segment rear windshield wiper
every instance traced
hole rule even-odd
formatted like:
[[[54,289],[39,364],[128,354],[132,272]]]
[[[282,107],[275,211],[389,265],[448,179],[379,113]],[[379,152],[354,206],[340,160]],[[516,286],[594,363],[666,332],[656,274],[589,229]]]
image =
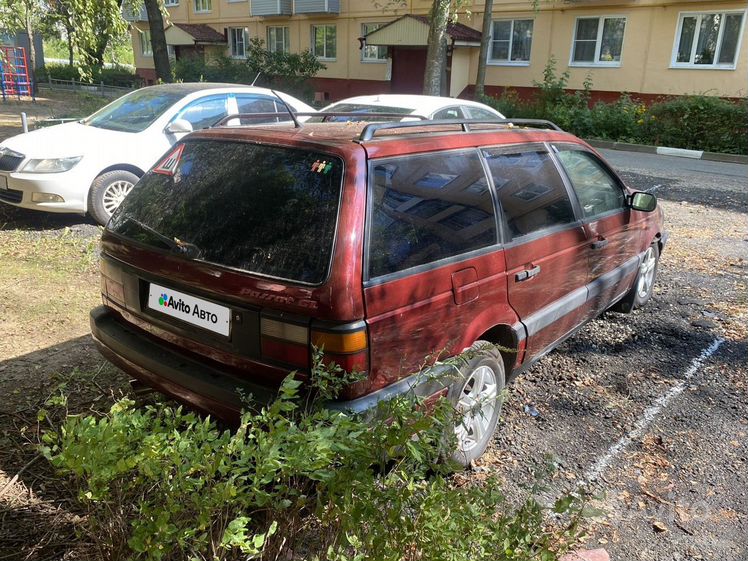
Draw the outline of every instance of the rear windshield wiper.
[[[194,244],[181,240],[176,237],[170,237],[165,235],[144,223],[132,217],[127,217],[125,221],[132,223],[156,237],[161,242],[169,248],[172,252],[184,255],[193,258],[198,258],[202,255],[202,250]]]

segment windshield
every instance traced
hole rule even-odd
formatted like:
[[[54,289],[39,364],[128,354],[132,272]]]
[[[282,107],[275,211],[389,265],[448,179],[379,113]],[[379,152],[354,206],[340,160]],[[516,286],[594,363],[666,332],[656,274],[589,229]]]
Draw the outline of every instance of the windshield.
[[[156,167],[139,181],[110,220],[108,229],[124,238],[181,256],[185,259],[204,261],[267,276],[310,284],[320,284],[326,278],[331,258],[342,182],[343,162],[338,158],[316,152],[227,141],[195,140],[176,145]]]
[[[165,111],[185,96],[185,92],[169,92],[162,89],[155,89],[144,88],[121,97],[92,115],[83,121],[84,125],[124,132],[140,132],[144,130],[160,117]]]
[[[389,114],[408,115],[413,113],[414,109],[401,107],[389,106],[370,105],[357,103],[338,103],[327,108],[324,112],[359,113],[362,115],[362,120],[352,116],[314,117],[310,118],[308,122],[349,122],[358,120],[375,121],[379,120],[384,121],[391,121],[392,117],[385,117],[378,119],[370,116],[380,114]]]

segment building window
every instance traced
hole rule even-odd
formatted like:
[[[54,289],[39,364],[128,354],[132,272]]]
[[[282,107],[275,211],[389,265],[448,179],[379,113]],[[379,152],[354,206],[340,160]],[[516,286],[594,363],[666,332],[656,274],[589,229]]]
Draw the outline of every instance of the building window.
[[[165,0],[164,5],[166,7],[171,7],[178,6],[179,4],[179,0]]]
[[[317,58],[331,60],[336,58],[336,25],[312,25],[312,52]]]
[[[572,54],[570,65],[585,66],[589,65],[612,66],[620,66],[622,49],[626,19],[622,17],[598,17],[588,18],[577,18]]]
[[[514,63],[524,65],[529,64],[532,40],[533,26],[533,20],[499,20],[492,23],[492,33],[490,41],[489,62],[510,64]]]
[[[246,58],[246,43],[247,36],[245,28],[236,28],[232,27],[228,29],[230,50],[230,56],[234,58]]]
[[[673,56],[672,65],[676,67],[719,68],[735,69],[744,20],[744,12],[721,13],[686,13],[680,14]]]
[[[140,36],[140,40],[141,52],[143,56],[153,56],[151,38],[151,34],[149,30],[139,30]]]
[[[204,13],[212,11],[212,0],[194,0],[194,13]]]
[[[276,53],[286,53],[290,51],[289,28],[285,26],[272,26],[267,28],[267,46],[269,52]]]
[[[171,45],[167,44],[167,54],[169,59],[172,64],[177,61],[176,60],[176,50],[174,45]]]
[[[362,61],[369,62],[382,62],[387,60],[387,47],[383,46],[365,45],[362,51]],[[362,23],[362,36],[364,37],[368,34],[378,29],[384,25],[383,23]]]

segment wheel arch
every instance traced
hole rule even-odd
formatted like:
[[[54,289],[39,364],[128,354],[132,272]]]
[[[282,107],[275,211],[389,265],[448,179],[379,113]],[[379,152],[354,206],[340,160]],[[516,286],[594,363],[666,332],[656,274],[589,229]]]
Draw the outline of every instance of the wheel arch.
[[[517,363],[520,339],[515,329],[511,326],[507,324],[497,324],[482,333],[477,339],[489,342],[499,347],[505,371],[505,377],[508,381]]]
[[[117,164],[113,164],[99,171],[92,179],[84,198],[84,212],[88,213],[90,210],[90,203],[91,189],[98,178],[107,173],[114,171],[125,171],[135,174],[139,179],[146,173],[140,168],[132,164],[124,163],[119,163]]]

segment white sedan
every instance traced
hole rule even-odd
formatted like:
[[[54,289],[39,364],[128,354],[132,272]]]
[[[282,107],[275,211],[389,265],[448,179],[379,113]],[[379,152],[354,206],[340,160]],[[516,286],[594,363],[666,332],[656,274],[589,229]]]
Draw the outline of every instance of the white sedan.
[[[59,213],[88,213],[101,224],[105,223],[137,181],[172,144],[191,131],[212,126],[222,118],[232,115],[250,113],[282,113],[287,111],[283,100],[294,112],[315,112],[312,107],[288,95],[257,87],[225,84],[197,83],[184,83],[146,87],[127,94],[85,119],[41,129],[9,138],[0,144],[0,201],[20,207]],[[286,120],[274,115],[265,121]]]
[[[338,101],[319,111],[324,112],[360,113],[370,118],[379,113],[390,113],[406,115],[416,115],[431,119],[503,119],[504,115],[487,105],[473,101],[446,97],[415,95],[382,94],[352,97]],[[325,120],[338,121],[354,120],[354,117],[330,117]]]

